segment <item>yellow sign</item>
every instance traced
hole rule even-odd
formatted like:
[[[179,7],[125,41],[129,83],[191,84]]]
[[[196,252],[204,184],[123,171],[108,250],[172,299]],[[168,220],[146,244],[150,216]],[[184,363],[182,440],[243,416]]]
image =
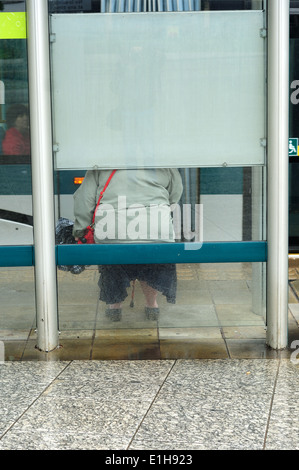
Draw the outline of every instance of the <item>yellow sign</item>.
[[[22,39],[26,38],[26,12],[0,12],[0,39]]]

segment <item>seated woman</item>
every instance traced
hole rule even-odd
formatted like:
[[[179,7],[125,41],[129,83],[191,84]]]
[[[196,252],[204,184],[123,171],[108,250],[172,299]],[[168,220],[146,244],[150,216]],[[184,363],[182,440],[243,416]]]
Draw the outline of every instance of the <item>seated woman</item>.
[[[124,243],[174,242],[174,232],[171,213],[171,206],[179,201],[183,189],[180,175],[177,169],[124,169],[116,171],[103,195],[95,216],[95,230],[94,235],[95,243]],[[157,301],[158,291],[166,296],[168,302],[175,303],[176,297],[176,268],[174,264],[134,264],[129,265],[104,265],[100,267],[101,276],[99,280],[100,294],[100,299],[107,304],[106,315],[115,322],[121,319],[122,303],[127,296],[127,289],[132,281],[138,278],[145,297],[145,313],[147,318],[156,319],[159,313],[159,307]],[[73,230],[73,236],[77,239],[84,236],[85,229],[91,222],[94,210],[100,194],[111,172],[107,170],[90,170],[86,174],[82,184],[74,195],[74,206],[75,220]]]

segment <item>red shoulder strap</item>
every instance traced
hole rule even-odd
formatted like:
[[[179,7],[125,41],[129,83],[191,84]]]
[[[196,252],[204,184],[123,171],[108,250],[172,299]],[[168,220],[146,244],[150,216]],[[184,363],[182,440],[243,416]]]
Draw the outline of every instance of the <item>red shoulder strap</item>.
[[[103,189],[100,193],[100,194],[95,210],[93,215],[92,224],[94,223],[95,217],[96,212],[102,198],[104,193],[108,186],[112,178],[116,171],[117,170],[113,170],[109,176]]]

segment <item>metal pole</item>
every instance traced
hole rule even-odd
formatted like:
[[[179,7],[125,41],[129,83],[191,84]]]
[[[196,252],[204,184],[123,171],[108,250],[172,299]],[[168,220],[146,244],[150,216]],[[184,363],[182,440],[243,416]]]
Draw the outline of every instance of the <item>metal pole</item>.
[[[47,0],[27,0],[28,67],[29,71],[29,92],[31,147],[32,171],[32,183],[34,226],[35,272],[37,322],[38,348],[43,351],[50,351],[58,347],[57,293],[55,249],[54,202],[52,147],[51,105],[50,82],[49,47],[48,12]]]
[[[267,223],[268,231],[267,295],[267,344],[274,349],[284,349],[287,345],[288,335],[287,330],[288,308],[288,132],[289,70],[289,0],[268,0],[268,7],[268,219]]]

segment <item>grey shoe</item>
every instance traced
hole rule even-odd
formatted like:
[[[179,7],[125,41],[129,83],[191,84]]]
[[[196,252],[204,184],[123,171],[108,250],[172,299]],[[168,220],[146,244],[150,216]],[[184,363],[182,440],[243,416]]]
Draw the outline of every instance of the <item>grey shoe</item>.
[[[107,308],[105,312],[106,316],[112,321],[115,322],[120,321],[122,316],[122,312],[121,308],[117,308],[111,309],[113,308]]]
[[[159,316],[160,311],[158,307],[157,308],[151,307],[145,307],[145,314],[147,319],[150,320],[157,320]]]

